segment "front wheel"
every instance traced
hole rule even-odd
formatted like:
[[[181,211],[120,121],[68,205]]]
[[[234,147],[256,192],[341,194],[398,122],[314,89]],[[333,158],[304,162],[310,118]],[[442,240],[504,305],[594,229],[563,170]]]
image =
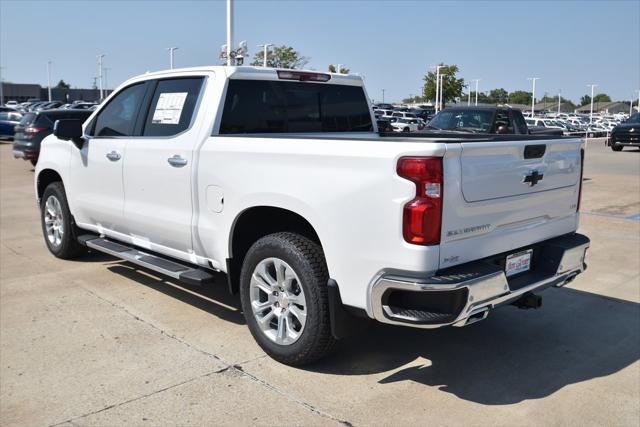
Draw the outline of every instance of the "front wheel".
[[[612,150],[617,152],[622,151],[623,147],[623,146],[612,142],[611,147]]]
[[[74,222],[68,207],[65,191],[61,182],[53,182],[46,187],[40,202],[41,218],[42,231],[48,248],[51,253],[58,258],[67,259],[75,258],[83,252],[83,247],[77,242],[76,237],[77,234]]]
[[[289,365],[303,365],[319,360],[331,351],[336,342],[331,333],[327,289],[328,273],[322,249],[319,245],[304,237],[293,233],[283,232],[269,235],[258,240],[249,250],[243,263],[240,279],[240,293],[243,312],[249,328],[256,341],[267,354],[276,360]]]

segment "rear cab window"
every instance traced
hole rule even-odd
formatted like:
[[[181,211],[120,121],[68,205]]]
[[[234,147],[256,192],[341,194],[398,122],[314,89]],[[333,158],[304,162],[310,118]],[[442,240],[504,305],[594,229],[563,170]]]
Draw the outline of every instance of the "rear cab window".
[[[367,100],[362,87],[356,86],[329,84],[257,80],[232,79],[228,83],[227,93],[220,128],[220,134],[301,133],[326,132],[366,132],[373,131],[372,119]]]

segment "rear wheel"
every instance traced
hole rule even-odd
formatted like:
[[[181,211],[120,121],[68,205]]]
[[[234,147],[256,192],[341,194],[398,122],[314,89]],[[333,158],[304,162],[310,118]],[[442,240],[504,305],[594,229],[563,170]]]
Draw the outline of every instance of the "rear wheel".
[[[45,188],[40,204],[42,229],[46,244],[50,252],[58,258],[68,259],[75,258],[85,250],[77,241],[77,230],[68,207],[65,191],[61,182],[53,182]]]
[[[611,147],[613,151],[620,152],[618,151],[622,151],[623,147],[623,146],[616,143],[612,143]]]
[[[319,245],[304,237],[293,233],[284,232],[269,235],[258,240],[249,250],[244,260],[240,278],[240,290],[243,312],[249,328],[253,336],[264,351],[273,358],[288,365],[303,365],[319,360],[331,351],[336,342],[331,333],[327,292],[328,271],[322,250]]]

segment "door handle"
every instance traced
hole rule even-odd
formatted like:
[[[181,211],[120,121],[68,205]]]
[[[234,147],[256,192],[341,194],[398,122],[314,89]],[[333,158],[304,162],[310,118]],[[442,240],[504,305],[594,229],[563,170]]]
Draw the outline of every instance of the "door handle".
[[[121,159],[121,155],[119,153],[114,150],[109,153],[106,154],[106,156],[109,160],[113,161],[117,161]]]
[[[184,158],[176,154],[176,155],[173,156],[167,159],[168,162],[171,166],[176,167],[182,167],[186,165],[187,165],[188,161]]]

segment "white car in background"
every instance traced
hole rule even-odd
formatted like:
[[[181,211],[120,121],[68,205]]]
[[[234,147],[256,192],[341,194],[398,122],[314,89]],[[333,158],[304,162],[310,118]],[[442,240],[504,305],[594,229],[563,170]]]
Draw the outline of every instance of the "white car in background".
[[[394,111],[392,115],[392,117],[398,118],[411,119],[416,119],[419,117],[415,114],[410,112]]]
[[[424,127],[424,126],[420,124],[419,119],[415,118],[396,118],[396,120],[391,123],[392,129],[393,127],[394,132],[416,132]]]
[[[544,127],[554,129],[562,129],[562,127],[557,125],[554,121],[553,119],[533,118],[528,118],[527,117],[526,122],[528,126],[533,126]]]

